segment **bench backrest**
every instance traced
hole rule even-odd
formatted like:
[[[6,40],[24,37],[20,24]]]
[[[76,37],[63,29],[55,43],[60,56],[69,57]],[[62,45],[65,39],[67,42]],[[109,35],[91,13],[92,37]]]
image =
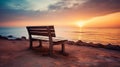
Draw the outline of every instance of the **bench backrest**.
[[[28,26],[25,28],[27,28],[29,36],[31,37],[33,35],[46,36],[51,37],[55,37],[56,36],[55,33],[54,26]]]

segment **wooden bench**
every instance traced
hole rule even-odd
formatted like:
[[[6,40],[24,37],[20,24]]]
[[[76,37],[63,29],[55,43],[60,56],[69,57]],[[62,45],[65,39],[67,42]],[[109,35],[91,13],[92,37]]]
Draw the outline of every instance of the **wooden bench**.
[[[55,40],[56,35],[55,34],[54,26],[28,26],[25,28],[27,28],[29,36],[30,48],[31,50],[33,47],[33,40],[38,40],[39,42],[39,47],[42,47],[42,41],[48,41],[49,43],[49,55],[52,55],[53,53],[53,46],[56,45],[61,44],[61,48],[62,48],[61,52],[64,53],[65,51],[65,49],[64,42],[68,40],[56,39]],[[38,36],[36,37],[35,37],[33,36]],[[41,37],[37,37],[39,36]]]

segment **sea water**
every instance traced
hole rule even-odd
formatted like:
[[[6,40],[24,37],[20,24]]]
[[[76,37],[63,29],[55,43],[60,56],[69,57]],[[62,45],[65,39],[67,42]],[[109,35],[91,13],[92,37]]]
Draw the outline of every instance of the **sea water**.
[[[120,28],[86,28],[70,27],[59,27],[55,26],[55,32],[57,37],[65,38],[66,39],[75,41],[80,40],[87,42],[100,43],[104,44],[108,44],[110,43],[114,45],[120,45]],[[4,36],[8,36],[11,35],[15,37],[20,38],[22,36],[26,36],[24,37],[28,38],[28,33],[26,28],[24,27],[0,27],[0,35]]]

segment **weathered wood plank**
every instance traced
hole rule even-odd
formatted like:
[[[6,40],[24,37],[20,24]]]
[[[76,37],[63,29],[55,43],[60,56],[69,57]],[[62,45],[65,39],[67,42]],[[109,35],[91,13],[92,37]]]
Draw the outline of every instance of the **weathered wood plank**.
[[[48,33],[44,33],[34,32],[29,33],[32,35],[44,36],[49,36],[49,34]],[[55,34],[53,33],[50,34],[52,35],[50,36],[55,37]]]
[[[42,29],[43,28],[44,29],[48,27],[50,28],[48,29],[54,29],[54,26],[28,26],[26,27],[30,29],[33,28],[31,29],[37,28],[41,28]]]
[[[48,30],[40,29],[35,30],[37,29],[35,29],[29,30],[31,32],[48,32]],[[50,30],[50,32],[56,32],[54,30]]]

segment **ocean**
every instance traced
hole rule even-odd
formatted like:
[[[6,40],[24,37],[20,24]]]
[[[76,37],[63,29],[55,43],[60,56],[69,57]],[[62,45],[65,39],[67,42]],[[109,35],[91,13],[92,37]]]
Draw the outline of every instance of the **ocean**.
[[[120,45],[120,28],[86,28],[70,27],[59,27],[55,26],[56,36],[62,38],[69,40],[78,41],[76,40],[81,40],[85,42],[101,43],[105,45],[109,44],[110,43],[114,45]],[[7,36],[11,35],[15,37],[20,38],[22,36],[26,36],[24,37],[28,38],[28,34],[26,28],[24,27],[0,27],[0,35],[4,36],[8,37]]]

